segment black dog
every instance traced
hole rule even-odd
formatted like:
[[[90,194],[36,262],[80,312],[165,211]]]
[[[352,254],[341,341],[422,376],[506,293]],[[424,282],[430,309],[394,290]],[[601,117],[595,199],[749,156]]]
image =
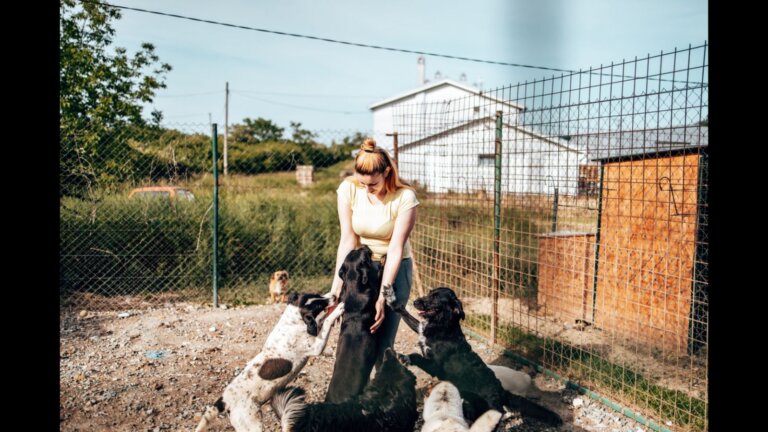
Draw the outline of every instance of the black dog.
[[[360,432],[397,431],[412,432],[418,416],[416,405],[416,378],[408,369],[399,362],[393,350],[389,347],[385,351],[381,369],[372,382],[366,387],[361,395],[342,403],[325,403],[305,404],[304,399],[304,390],[294,387],[288,387],[278,392],[271,401],[273,409],[280,419],[283,432],[326,431],[342,432],[347,431]]]
[[[494,373],[472,349],[461,330],[460,322],[465,316],[461,302],[450,288],[440,287],[431,290],[426,296],[416,299],[414,305],[418,312],[426,321],[422,323],[407,312],[403,306],[397,306],[393,309],[402,315],[406,324],[420,335],[419,342],[422,352],[402,356],[404,362],[416,365],[431,375],[454,384],[459,390],[465,402],[464,407],[465,415],[471,422],[490,408],[503,412],[503,406],[518,410],[523,416],[538,419],[552,425],[562,425],[562,419],[555,413],[522,397],[506,392]],[[388,303],[392,294],[385,292]]]
[[[340,403],[359,395],[364,389],[376,360],[378,335],[370,333],[370,328],[375,319],[375,303],[379,294],[381,275],[381,267],[375,266],[372,260],[372,251],[366,245],[349,252],[339,270],[339,275],[343,281],[339,302],[344,302],[345,308],[337,348],[333,373],[325,401],[332,403]]]

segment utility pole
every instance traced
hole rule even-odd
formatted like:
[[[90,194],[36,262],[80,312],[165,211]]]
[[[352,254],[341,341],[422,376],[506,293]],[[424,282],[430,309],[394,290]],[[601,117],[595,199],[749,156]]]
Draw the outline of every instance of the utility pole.
[[[228,109],[229,91],[228,80],[225,86],[225,123],[224,134],[223,157],[223,167],[224,175],[227,176],[228,172],[228,124]]]
[[[393,138],[393,145],[394,159],[395,163],[397,166],[397,168],[399,168],[398,153],[398,132],[394,132],[392,133],[386,133],[386,136],[392,136]]]

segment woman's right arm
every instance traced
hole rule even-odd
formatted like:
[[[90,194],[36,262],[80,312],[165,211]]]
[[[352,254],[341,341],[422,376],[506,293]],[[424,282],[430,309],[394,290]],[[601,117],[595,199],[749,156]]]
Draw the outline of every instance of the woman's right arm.
[[[352,229],[352,211],[349,202],[340,195],[337,199],[337,204],[340,226],[340,233],[341,233],[339,245],[337,251],[337,256],[335,270],[331,289],[331,293],[335,295],[338,300],[342,285],[342,280],[339,276],[339,270],[345,259],[348,253],[356,247],[358,242],[358,237]]]

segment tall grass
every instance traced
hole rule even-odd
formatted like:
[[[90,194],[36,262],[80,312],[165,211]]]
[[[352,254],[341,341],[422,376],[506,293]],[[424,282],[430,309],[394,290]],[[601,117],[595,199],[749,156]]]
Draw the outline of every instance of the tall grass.
[[[165,200],[137,200],[128,198],[129,184],[116,194],[102,194],[97,202],[64,197],[61,202],[60,236],[60,291],[94,291],[104,295],[126,295],[183,289],[192,286],[210,287],[212,279],[212,199],[213,179],[209,174],[176,184],[191,189],[196,196],[195,201],[171,203]],[[317,171],[315,184],[307,189],[298,185],[293,172],[256,175],[232,175],[220,178],[219,235],[219,283],[223,294],[243,286],[254,292],[252,296],[235,295],[240,301],[248,302],[263,295],[270,273],[285,268],[295,277],[295,285],[313,288],[323,279],[329,288],[339,239],[335,190],[340,180],[338,173],[348,162]]]
[[[460,205],[423,200],[419,212],[419,229],[413,232],[414,242],[418,244],[419,266],[428,268],[430,273],[425,276],[429,284],[438,283],[447,284],[455,288],[471,289],[489,285],[489,276],[493,274],[494,222],[493,207],[483,203],[464,203]],[[547,217],[540,210],[517,207],[503,207],[501,211],[501,223],[499,247],[500,264],[499,269],[501,291],[515,297],[535,298],[537,290],[538,234],[548,232],[546,225],[537,222]]]

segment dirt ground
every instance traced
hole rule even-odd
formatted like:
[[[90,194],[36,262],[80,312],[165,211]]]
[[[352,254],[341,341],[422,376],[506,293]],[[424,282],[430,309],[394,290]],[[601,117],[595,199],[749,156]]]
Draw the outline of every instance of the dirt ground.
[[[282,312],[284,305],[250,306],[224,309],[187,303],[176,303],[157,308],[96,312],[92,311],[62,311],[60,315],[60,431],[194,431],[203,410],[218,398],[226,385],[259,350]],[[557,430],[568,431],[644,431],[648,429],[542,375],[537,375],[531,398],[559,412],[566,424]],[[308,401],[322,401],[331,376],[338,329],[336,325],[323,355],[310,360],[294,383],[307,391]],[[473,348],[487,362],[521,369],[498,351],[470,337]],[[511,415],[496,430],[533,431],[555,430]],[[401,324],[394,348],[399,352],[416,352],[416,335]],[[437,382],[416,367],[410,367],[417,377],[420,410],[426,386]],[[279,431],[279,422],[269,406],[264,406],[265,431]],[[211,431],[233,431],[225,417],[212,424]]]
[[[498,308],[500,322],[511,323],[530,332],[568,343],[572,346],[581,348],[588,352],[599,354],[604,359],[618,365],[622,365],[640,373],[656,384],[673,390],[678,390],[689,395],[703,400],[707,399],[707,380],[706,351],[694,356],[681,355],[677,356],[658,352],[652,347],[638,346],[634,340],[623,341],[592,326],[580,327],[572,322],[563,322],[552,317],[545,317],[530,311],[527,305],[519,299],[507,298],[500,298]],[[491,315],[491,302],[489,298],[466,297],[462,299],[466,313]]]

